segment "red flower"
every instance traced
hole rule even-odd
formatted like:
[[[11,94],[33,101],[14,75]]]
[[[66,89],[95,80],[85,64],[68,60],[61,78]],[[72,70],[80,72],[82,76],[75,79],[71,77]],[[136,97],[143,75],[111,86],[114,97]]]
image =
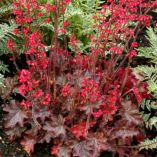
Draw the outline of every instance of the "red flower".
[[[51,21],[50,17],[49,19],[48,17],[45,22],[48,23],[52,22]]]
[[[41,89],[38,89],[36,93],[35,91],[34,97],[36,98],[40,98],[39,97],[43,96],[44,93],[43,92]]]
[[[24,84],[22,84],[22,85],[18,87],[18,90],[21,95],[25,95],[27,91],[27,86]]]
[[[22,103],[21,101],[20,105],[25,108],[29,108],[31,105],[32,104],[28,101],[22,100]]]
[[[101,94],[99,90],[99,84],[95,81],[91,79],[85,78],[82,80],[82,87],[80,91],[80,95],[82,98],[84,103],[85,102],[89,102],[94,103],[98,102],[101,98]]]
[[[133,42],[131,46],[131,47],[135,48],[138,47],[138,43],[137,42]]]
[[[70,129],[74,135],[78,138],[82,137],[86,137],[86,122],[80,122],[80,123],[75,125]],[[90,122],[89,127],[92,127],[94,124],[95,123]]]
[[[71,88],[69,84],[67,84],[63,86],[61,90],[61,93],[63,97],[64,97],[68,96],[71,92]]]
[[[62,2],[66,5],[67,5],[72,1],[70,0],[65,0]]]
[[[110,50],[110,51],[118,54],[122,54],[123,52],[123,47],[112,47]]]
[[[50,94],[46,94],[46,95],[43,99],[41,103],[44,105],[49,105],[51,100],[51,98]]]
[[[20,33],[19,29],[17,28],[16,27],[13,31],[13,33],[17,35],[18,34]]]
[[[20,9],[18,10],[14,10],[13,13],[14,15],[18,15],[18,16],[22,15],[22,10]]]
[[[133,57],[137,55],[137,52],[134,50],[133,50],[127,54],[128,56],[132,58]]]
[[[28,70],[24,69],[23,69],[20,74],[20,81],[19,79],[20,83],[23,83],[31,79],[31,74]]]
[[[13,50],[13,49],[15,45],[16,44],[12,41],[14,40],[9,39],[7,43],[8,44],[8,48],[9,50]]]
[[[59,153],[57,147],[55,146],[54,145],[51,149],[51,154],[56,155],[58,157],[59,157]]]
[[[64,27],[68,27],[69,26],[69,22],[68,21],[64,21],[63,25]]]

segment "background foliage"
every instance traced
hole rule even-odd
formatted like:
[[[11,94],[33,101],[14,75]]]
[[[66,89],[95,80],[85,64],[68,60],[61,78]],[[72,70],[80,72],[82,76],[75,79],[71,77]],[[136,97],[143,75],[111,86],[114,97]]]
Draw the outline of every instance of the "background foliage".
[[[146,38],[148,42],[148,46],[138,48],[138,56],[147,60],[149,62],[145,65],[139,65],[135,70],[136,72],[142,74],[140,75],[144,76],[144,80],[147,81],[148,85],[148,89],[150,94],[152,95],[152,99],[148,100],[144,100],[141,105],[141,110],[142,108],[141,114],[142,118],[143,118],[147,128],[152,130],[157,130],[157,113],[156,115],[157,109],[157,37],[156,26],[155,28],[149,27],[146,32]],[[140,149],[150,149],[157,148],[157,143],[156,139],[157,137],[154,137],[154,139],[147,139],[141,143],[140,147],[142,148]]]

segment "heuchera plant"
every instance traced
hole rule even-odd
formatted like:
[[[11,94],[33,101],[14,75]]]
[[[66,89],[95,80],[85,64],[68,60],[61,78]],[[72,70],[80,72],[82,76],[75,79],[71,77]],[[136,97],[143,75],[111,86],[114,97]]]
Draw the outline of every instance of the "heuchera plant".
[[[18,0],[13,2],[15,19],[20,26],[14,33],[23,36],[23,45],[28,67],[18,72],[19,80],[18,90],[24,99],[20,102],[14,100],[3,108],[6,112],[4,126],[7,134],[11,140],[20,137],[22,146],[29,154],[33,152],[35,144],[53,141],[52,152],[56,157],[69,157],[73,156],[84,157],[97,157],[105,150],[113,152],[113,154],[119,154],[120,157],[129,156],[138,156],[138,151],[130,149],[133,143],[138,142],[143,138],[142,129],[142,121],[139,114],[138,106],[143,98],[148,98],[147,89],[147,85],[134,75],[130,66],[132,60],[136,53],[135,48],[139,45],[136,41],[137,36],[143,27],[151,25],[151,16],[146,14],[157,5],[157,1],[137,0],[123,0],[115,1],[109,0],[103,5],[101,10],[97,11],[94,17],[95,21],[93,28],[95,31],[95,35],[90,35],[86,37],[91,39],[91,47],[88,54],[81,53],[78,46],[79,42],[76,38],[75,34],[71,34],[68,44],[75,50],[75,54],[71,55],[67,48],[67,43],[61,44],[58,39],[58,34],[63,33],[63,39],[66,39],[66,28],[71,24],[64,20],[64,15],[67,5],[72,2],[69,0],[55,0],[50,4],[41,4],[35,0]],[[54,24],[54,31],[49,52],[46,53],[44,39],[40,26],[43,23],[50,23]],[[17,54],[18,48],[14,42],[9,39],[8,48],[12,53]],[[58,19],[63,16],[63,24],[60,28]],[[15,64],[17,58],[13,58]]]

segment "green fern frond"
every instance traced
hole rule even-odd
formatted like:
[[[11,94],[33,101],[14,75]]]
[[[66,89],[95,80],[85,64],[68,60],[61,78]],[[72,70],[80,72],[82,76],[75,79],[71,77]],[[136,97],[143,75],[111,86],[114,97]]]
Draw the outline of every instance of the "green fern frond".
[[[0,19],[6,17],[8,17],[8,15],[11,15],[13,10],[13,8],[12,4],[13,0],[1,0],[0,3]]]
[[[142,65],[135,68],[135,72],[139,73],[143,75],[148,84],[148,89],[150,94],[151,93],[153,97],[153,100],[144,100],[141,104],[141,109],[144,111],[141,111],[141,116],[143,119],[147,128],[151,129],[157,129],[157,115],[152,114],[152,111],[157,110],[157,35],[154,29],[150,27],[151,28],[147,28],[147,35],[146,37],[149,43],[147,44],[150,46],[145,47],[141,47],[137,49],[138,51],[138,56],[141,57],[141,56],[145,58],[149,59],[149,65]],[[140,143],[139,148],[140,146],[140,150],[144,149],[149,150],[147,149],[152,149],[157,148],[157,137],[153,139],[152,140],[148,139]]]
[[[157,148],[157,137],[155,137],[155,138],[151,140],[149,139],[147,139],[139,144],[140,150],[144,149],[149,150],[147,149],[152,149]]]
[[[151,111],[152,106],[156,103],[153,101],[144,99],[141,104],[141,108],[144,110],[148,109],[146,110]]]
[[[4,80],[5,80],[3,75],[1,73],[0,76],[0,88],[6,87],[4,85]]]
[[[11,25],[4,23],[5,24],[0,24],[0,55],[5,54],[3,53],[7,53],[8,48],[7,50],[7,43],[8,39],[11,39],[16,40],[16,35],[15,35],[12,33],[14,29],[18,27],[18,25],[14,23],[11,24]]]
[[[155,63],[156,63],[157,59],[157,36],[154,30],[152,29],[154,28],[149,27],[151,28],[147,28],[147,32],[146,30],[147,35],[146,37],[149,42],[150,46],[148,47],[141,47],[137,49],[138,51],[138,56],[142,56],[146,58],[150,59],[150,62]]]
[[[146,81],[147,79],[148,87],[149,92],[154,94],[157,99],[156,95],[157,97],[157,65],[153,66],[154,65],[147,66],[149,65],[141,65],[143,66],[138,66],[135,70],[135,72],[142,74],[144,77]]]
[[[157,128],[157,117],[155,116],[154,116],[150,118],[148,122],[150,130],[151,129],[154,127],[156,130]]]
[[[9,72],[8,66],[7,65],[2,62],[4,61],[0,61],[0,73],[1,71],[4,75],[5,72]]]
[[[151,27],[147,29],[147,35],[146,37],[149,42],[150,46],[146,47],[141,47],[137,49],[138,51],[138,56],[141,57],[141,56],[148,59],[151,64],[149,66],[147,65],[142,65],[135,68],[135,70],[137,73],[141,73],[147,81],[148,85],[148,89],[151,94],[157,99],[157,35],[153,29]]]
[[[0,8],[0,18],[4,17],[12,13],[13,9],[13,6],[11,5],[5,5],[1,7]]]
[[[147,128],[152,129],[153,127],[157,129],[157,116],[152,116],[151,113],[152,110],[156,110],[157,108],[156,101],[150,100],[143,100],[141,104],[141,107],[143,111],[139,112],[141,113],[141,117],[142,117],[145,123]],[[145,113],[145,110],[148,110],[149,112],[150,113]]]
[[[54,31],[54,26],[52,24],[46,23],[44,23],[39,26],[42,27],[52,31],[53,33]]]

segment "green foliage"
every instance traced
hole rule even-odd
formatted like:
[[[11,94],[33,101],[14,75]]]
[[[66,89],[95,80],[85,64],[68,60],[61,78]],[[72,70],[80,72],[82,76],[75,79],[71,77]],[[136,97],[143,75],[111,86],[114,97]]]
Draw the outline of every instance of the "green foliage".
[[[135,68],[135,71],[143,75],[148,84],[148,89],[150,94],[151,93],[153,95],[153,99],[149,100],[144,100],[141,104],[142,112],[141,110],[141,115],[145,123],[147,128],[152,129],[157,129],[157,116],[156,114],[152,114],[153,112],[151,111],[157,111],[157,70],[157,34],[156,34],[154,29],[150,27],[150,28],[147,29],[147,35],[146,37],[149,42],[149,46],[145,47],[141,47],[137,49],[138,51],[138,56],[148,59],[149,64],[145,65],[141,65]],[[157,137],[153,138],[155,139],[149,140],[151,139],[147,139],[139,144],[140,148],[141,149],[147,149],[145,150],[157,148]]]
[[[147,139],[139,144],[140,150],[144,149],[149,150],[147,149],[152,149],[157,148],[157,137],[153,138],[152,140],[148,139]]]
[[[155,63],[156,65],[157,57],[157,36],[154,30],[152,29],[154,28],[149,27],[151,28],[148,28],[146,32],[147,34],[147,36],[146,37],[149,42],[150,46],[148,47],[142,47],[138,48],[138,56],[142,56],[146,58],[150,59],[151,64],[152,63]]]
[[[1,7],[0,8],[0,18],[6,17],[8,15],[12,13],[13,7],[12,5],[8,4],[6,5],[5,5]]]
[[[8,20],[8,16],[9,18],[12,12],[13,8],[12,4],[13,0],[1,0],[0,3],[0,21]]]
[[[157,35],[153,29],[152,28],[148,28],[147,33],[147,34],[146,38],[148,39],[150,46],[146,47],[140,47],[138,50],[138,56],[141,56],[147,58],[145,59],[149,59],[150,65],[146,65],[138,66],[135,70],[140,73],[143,74],[148,83],[149,87],[148,87],[150,94],[151,92],[156,99],[157,99]]]
[[[13,7],[12,4],[13,0],[1,0],[0,3],[0,56],[8,53],[7,43],[8,39],[17,40],[17,37],[12,33],[14,29],[18,27],[15,23],[12,14]],[[2,89],[6,87],[5,85],[5,81],[4,74],[7,72],[9,72],[8,66],[1,61],[0,62],[0,88]]]
[[[3,74],[6,72],[9,72],[8,66],[3,63],[3,61],[0,61],[0,88],[4,88],[5,87],[4,83],[5,79]]]
[[[8,39],[16,40],[17,38],[15,37],[17,36],[12,33],[14,29],[18,27],[14,22],[11,22],[11,25],[10,25],[6,23],[0,24],[0,55],[7,53],[8,53],[7,43]]]
[[[4,87],[4,77],[1,73],[0,76],[0,88]]]
[[[0,73],[1,71],[4,75],[5,72],[9,72],[8,66],[3,63],[3,61],[0,61]]]
[[[21,37],[19,35],[15,35],[13,32],[14,29],[19,27],[20,26],[16,24],[15,19],[12,13],[13,9],[13,5],[12,4],[13,0],[1,0],[0,3],[0,55],[6,54],[10,52],[8,52],[7,43],[8,39],[12,39],[17,45],[18,46],[21,47],[21,48],[20,51],[21,51],[22,47],[21,46],[21,41],[22,43]],[[18,52],[18,53],[22,53],[20,52]]]
[[[4,74],[3,76],[4,73],[9,71],[8,66],[3,63],[4,62],[0,61],[0,88],[4,88],[5,87],[4,83],[5,79],[4,78]]]
[[[143,111],[141,111],[141,115],[145,123],[146,127],[150,129],[154,128],[157,129],[157,117],[156,115],[152,115],[151,112],[152,111],[157,109],[156,102],[151,100],[145,100],[141,103],[141,107]],[[147,113],[145,112],[147,109],[148,111]]]
[[[64,16],[64,21],[68,21],[69,23],[69,25],[67,29],[66,37],[68,40],[68,42],[71,35],[71,34],[75,34],[77,40],[79,40],[79,42],[78,46],[80,51],[83,52],[87,52],[87,51],[90,46],[90,41],[87,37],[87,35],[89,35],[94,34],[93,29],[93,24],[94,22],[93,17],[96,13],[96,9],[97,9],[100,3],[99,0],[78,0],[76,1],[72,1],[67,7]],[[42,32],[43,30],[45,41],[45,45],[49,46],[50,44],[51,46],[51,41],[54,31],[54,24],[53,19],[51,14],[45,16],[52,18],[51,19],[51,23],[48,24],[44,23],[40,25]],[[59,29],[61,29],[63,25],[63,18],[61,15],[58,20]],[[64,39],[63,34],[61,33],[59,33],[59,39],[61,42],[62,43]],[[46,1],[45,1],[45,3],[51,3]],[[69,48],[72,50],[72,49],[70,46]],[[53,3],[53,2],[54,1],[50,2]]]

